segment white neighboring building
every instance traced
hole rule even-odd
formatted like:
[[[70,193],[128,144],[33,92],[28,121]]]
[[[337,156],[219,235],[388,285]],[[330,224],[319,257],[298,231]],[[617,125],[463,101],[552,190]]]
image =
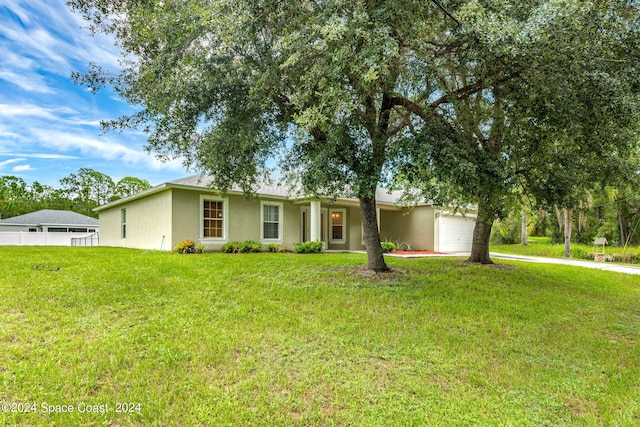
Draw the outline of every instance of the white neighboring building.
[[[97,235],[99,228],[99,223],[97,219],[71,211],[61,210],[42,210],[34,212],[0,220],[0,245],[43,245],[70,246],[74,245],[87,246],[97,245]]]
[[[74,212],[65,210],[41,210],[34,212],[0,220],[0,232],[15,231],[42,232],[74,232],[93,233],[98,231],[99,225],[99,221],[94,218]]]

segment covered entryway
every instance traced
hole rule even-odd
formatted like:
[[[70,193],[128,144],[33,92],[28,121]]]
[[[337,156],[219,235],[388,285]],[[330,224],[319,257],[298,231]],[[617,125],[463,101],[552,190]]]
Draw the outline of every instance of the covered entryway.
[[[319,213],[320,217],[319,224],[319,235],[318,237],[314,236],[315,233],[312,233],[311,208],[306,206],[301,206],[301,242],[306,242],[314,240],[320,240],[327,244],[327,208],[320,208]]]
[[[301,242],[316,241],[323,241],[325,249],[342,250],[358,250],[362,249],[359,217],[351,211],[355,209],[347,203],[341,201],[339,204],[332,201],[325,202],[324,206],[319,200],[310,200],[308,206],[304,205],[300,207],[299,238]]]

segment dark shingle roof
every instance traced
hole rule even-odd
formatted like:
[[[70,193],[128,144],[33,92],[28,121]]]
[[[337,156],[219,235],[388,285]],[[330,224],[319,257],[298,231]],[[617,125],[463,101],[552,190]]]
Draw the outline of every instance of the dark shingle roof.
[[[195,175],[170,181],[133,195],[101,206],[94,210],[99,211],[172,188],[194,188],[207,189],[214,192],[213,179],[210,175]],[[253,190],[258,196],[275,197],[291,200],[302,199],[308,197],[301,191],[292,190],[289,186],[281,184],[266,184],[262,183],[257,185]],[[432,204],[419,197],[412,203],[407,203],[401,199],[403,194],[401,191],[378,188],[376,192],[376,201],[381,204],[401,206],[415,204],[419,205]],[[243,192],[240,187],[235,186],[230,189],[230,193],[234,193],[238,194]],[[346,195],[338,199],[358,201],[351,196]]]
[[[282,197],[287,198],[302,198],[306,196],[301,192],[291,191],[286,185],[276,184],[266,184],[262,183],[253,189],[257,195]],[[212,188],[213,178],[207,175],[196,175],[174,180],[169,182],[169,184],[183,185],[187,186],[207,188]],[[376,192],[376,200],[381,203],[390,204],[395,204],[399,202],[403,194],[401,191],[378,188]],[[230,190],[241,192],[240,187],[234,187]],[[425,203],[421,199],[420,203]],[[344,198],[352,198],[348,196]]]
[[[212,188],[213,178],[207,175],[197,175],[178,179],[169,182],[169,184],[183,185],[187,186],[207,188]],[[290,197],[291,193],[285,185],[275,184],[260,184],[252,190],[259,195],[285,197]],[[239,186],[235,186],[229,190],[240,192],[243,190]]]
[[[5,219],[0,221],[0,225],[40,225],[44,224],[49,225],[86,226],[98,226],[98,220],[94,218],[71,211],[61,210],[41,210],[38,211]]]

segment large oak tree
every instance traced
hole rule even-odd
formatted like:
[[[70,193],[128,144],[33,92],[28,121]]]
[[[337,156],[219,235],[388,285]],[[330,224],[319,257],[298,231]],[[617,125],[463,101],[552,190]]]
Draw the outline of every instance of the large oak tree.
[[[421,186],[444,202],[473,203],[479,208],[470,261],[490,264],[489,241],[493,221],[505,214],[512,198],[518,198],[522,191],[543,205],[573,206],[580,195],[596,181],[607,180],[611,182],[631,177],[624,174],[635,161],[635,148],[638,144],[639,104],[638,89],[638,20],[640,15],[637,2],[539,2],[533,7],[514,7],[513,1],[466,2],[452,12],[459,15],[462,28],[453,34],[459,45],[470,44],[472,49],[452,49],[439,56],[441,64],[434,75],[434,82],[446,92],[454,93],[468,86],[469,81],[481,83],[482,90],[468,93],[440,107],[436,112],[446,125],[441,128],[423,127],[423,139],[409,139],[404,147],[408,161],[399,166],[403,179]],[[484,74],[493,77],[488,81],[482,81]]]
[[[284,169],[308,194],[330,196],[347,193],[360,199],[369,269],[387,270],[379,243],[375,205],[375,187],[392,181],[397,171],[405,165],[419,165],[424,172],[447,164],[484,178],[485,195],[500,201],[505,187],[501,148],[475,153],[467,147],[494,139],[508,119],[503,107],[515,105],[511,92],[524,93],[519,77],[527,72],[526,55],[535,51],[518,37],[531,37],[547,59],[558,46],[539,43],[549,26],[544,19],[554,23],[563,15],[561,8],[544,10],[563,1],[392,1],[334,0],[330,1],[204,0],[73,0],[69,3],[91,22],[94,30],[113,33],[127,59],[117,71],[94,67],[75,79],[96,88],[110,83],[126,100],[141,107],[140,113],[107,124],[112,127],[142,127],[149,135],[149,144],[160,156],[181,157],[189,164],[213,175],[216,187],[225,190],[238,183],[248,193],[262,177],[267,160],[281,154]],[[451,194],[471,194],[463,176],[453,174],[447,183]],[[530,79],[525,81],[535,89],[545,79]],[[483,222],[489,223],[491,212]]]

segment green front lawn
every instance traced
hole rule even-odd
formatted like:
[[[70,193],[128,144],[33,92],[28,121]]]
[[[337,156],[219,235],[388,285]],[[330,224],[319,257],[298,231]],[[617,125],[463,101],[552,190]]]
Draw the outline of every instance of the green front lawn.
[[[108,425],[324,426],[523,425],[634,425],[640,423],[640,277],[561,266],[506,262],[501,268],[466,264],[456,259],[387,259],[397,272],[383,280],[360,272],[366,258],[357,254],[296,255],[292,254],[218,254],[184,255],[109,248],[30,248],[0,247],[0,400],[6,401],[3,411],[35,404],[36,413],[0,412],[0,425]],[[72,408],[72,413],[44,413],[45,409],[61,410]],[[105,412],[78,412],[87,408]]]

